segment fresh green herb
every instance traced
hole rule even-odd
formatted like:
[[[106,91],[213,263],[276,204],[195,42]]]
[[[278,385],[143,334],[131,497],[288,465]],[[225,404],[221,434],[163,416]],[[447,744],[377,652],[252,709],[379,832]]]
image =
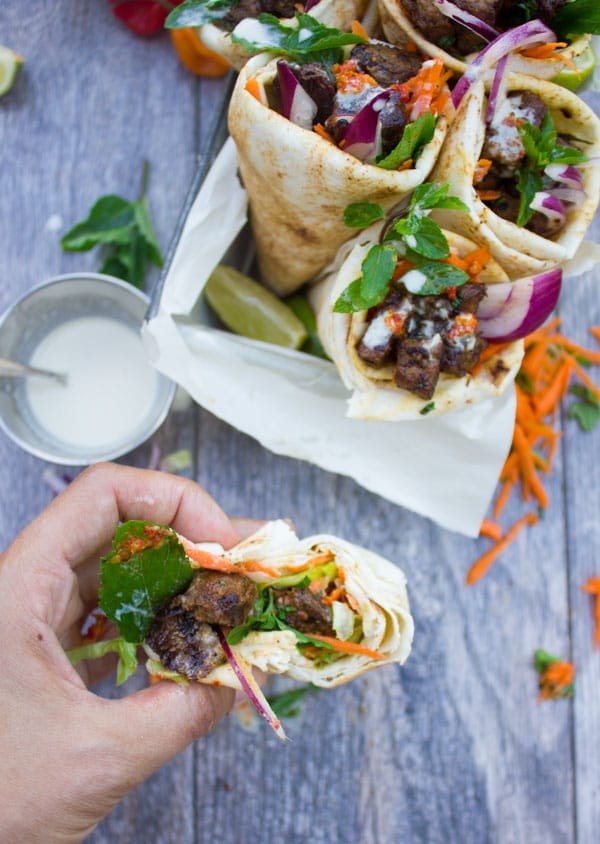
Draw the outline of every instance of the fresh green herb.
[[[67,655],[72,665],[76,665],[83,660],[100,658],[111,652],[117,653],[119,657],[117,668],[117,685],[124,683],[136,670],[138,665],[135,644],[122,638],[115,639],[87,644],[67,651]]]
[[[113,551],[101,560],[99,605],[106,615],[117,624],[120,634],[126,642],[140,643],[145,639],[159,606],[167,599],[183,591],[192,578],[193,572],[184,550],[175,531],[142,521],[128,521],[117,529],[113,543]]]
[[[517,373],[516,382],[521,389],[529,395],[533,395],[534,391],[534,383],[531,377],[521,370]]]
[[[399,143],[389,154],[376,162],[379,167],[390,170],[395,170],[403,163],[409,159],[416,161],[424,147],[432,140],[435,131],[436,119],[430,112],[426,112],[405,128]]]
[[[600,6],[596,0],[569,0],[556,14],[552,20],[551,25],[559,40],[566,40],[570,34],[600,34]]]
[[[548,110],[539,129],[526,121],[518,127],[519,132],[525,151],[525,156],[518,177],[517,185],[520,195],[520,205],[517,224],[523,227],[530,220],[534,212],[530,207],[531,202],[537,192],[543,190],[543,182],[542,175],[545,167],[551,164],[576,164],[588,161],[586,156],[581,150],[557,142],[558,136],[550,111]]]
[[[567,414],[569,419],[576,419],[581,430],[587,432],[593,430],[600,419],[600,404],[593,393],[583,385],[576,384],[571,387],[569,392],[575,395],[579,400],[574,402],[569,406]]]
[[[162,266],[163,260],[150,220],[146,197],[146,191],[148,175],[148,162],[145,161],[141,195],[136,201],[130,202],[116,195],[103,196],[95,203],[86,219],[76,225],[61,238],[61,245],[64,250],[73,252],[88,251],[99,244],[111,248],[112,252],[106,259],[100,271],[114,275],[127,281],[138,287],[143,285],[147,262],[151,263],[158,267]]]
[[[430,401],[430,402],[423,406],[423,408],[419,411],[420,415],[426,415],[433,411],[435,408],[435,403],[434,401]]]
[[[301,294],[296,294],[284,301],[300,320],[306,330],[307,338],[299,349],[308,354],[328,360],[329,359],[324,349],[318,336],[315,315],[313,310],[305,296]]]
[[[320,691],[318,687],[313,684],[308,684],[297,688],[287,691],[275,696],[269,697],[267,699],[275,715],[280,718],[286,718],[297,717],[300,713],[300,702],[307,694]]]
[[[227,636],[227,642],[232,646],[237,644],[241,641],[253,630],[271,631],[276,630],[286,630],[294,633],[298,641],[298,645],[313,645],[331,650],[331,646],[299,631],[287,624],[285,620],[289,608],[278,608],[275,603],[273,590],[268,587],[262,590],[254,606],[251,614],[245,623],[233,628]]]
[[[282,576],[270,582],[269,587],[273,589],[285,589],[293,587],[300,588],[308,585],[313,581],[321,578],[330,582],[337,576],[338,568],[336,562],[332,562],[314,566],[307,570]]]
[[[239,0],[186,0],[182,4],[173,9],[166,18],[165,27],[171,29],[201,26],[223,18],[234,8],[238,5]]]
[[[384,243],[372,246],[362,263],[362,275],[347,287],[338,298],[334,306],[334,311],[340,313],[351,313],[366,310],[381,303],[387,295],[396,265],[400,253],[415,264],[415,268],[427,276],[427,281],[419,291],[419,295],[430,295],[443,292],[450,287],[463,285],[469,278],[467,273],[449,264],[438,263],[449,256],[449,244],[440,227],[427,216],[427,212],[435,207],[467,211],[467,207],[458,197],[448,196],[449,186],[426,182],[415,189],[405,216],[395,222],[386,234]]]
[[[287,26],[273,15],[264,13],[258,16],[258,21],[263,24],[262,31],[263,37],[259,40],[248,40],[236,34],[235,29],[232,35],[232,41],[240,44],[251,53],[266,51],[278,55],[284,55],[299,63],[320,62],[328,66],[343,61],[343,46],[365,42],[363,37],[349,33],[343,33],[335,28],[328,27],[309,15],[303,14],[296,14],[296,26]]]
[[[437,39],[438,46],[447,51],[453,48],[457,37],[453,34],[448,34],[444,35]]]
[[[365,201],[352,203],[345,208],[343,218],[345,225],[351,228],[363,229],[380,219],[385,219],[385,213],[382,207],[376,203]]]

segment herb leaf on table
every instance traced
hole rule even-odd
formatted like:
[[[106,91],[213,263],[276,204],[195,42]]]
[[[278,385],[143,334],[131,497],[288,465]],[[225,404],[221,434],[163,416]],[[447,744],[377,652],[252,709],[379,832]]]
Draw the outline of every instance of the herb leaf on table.
[[[143,287],[147,262],[161,268],[164,261],[151,223],[146,196],[148,165],[145,161],[141,195],[133,203],[117,195],[112,194],[101,197],[93,206],[86,219],[78,223],[60,239],[63,250],[73,252],[88,251],[99,245],[108,247],[110,251],[99,271],[124,279],[137,287]]]
[[[173,9],[166,18],[165,27],[171,29],[201,26],[223,18],[228,14],[231,9],[238,5],[238,0],[185,0],[185,2]]]

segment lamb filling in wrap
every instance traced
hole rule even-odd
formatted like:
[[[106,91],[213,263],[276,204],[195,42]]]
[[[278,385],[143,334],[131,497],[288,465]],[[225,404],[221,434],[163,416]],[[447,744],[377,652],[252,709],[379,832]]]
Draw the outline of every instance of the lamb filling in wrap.
[[[329,31],[307,16],[299,16],[299,28],[291,29],[271,24],[272,40],[248,43],[254,48],[263,47],[286,55],[269,63],[261,55],[250,61],[241,73],[230,104],[229,127],[237,147],[240,171],[250,199],[251,217],[263,280],[280,294],[290,293],[312,278],[333,259],[338,248],[349,236],[342,220],[343,209],[353,200],[373,199],[388,208],[426,179],[444,139],[447,123],[444,114],[449,100],[448,77],[440,60],[428,60],[380,41],[366,41],[363,36]]]
[[[412,419],[428,413],[441,413],[499,395],[513,382],[522,356],[521,339],[542,324],[557,303],[562,277],[560,269],[512,282],[486,248],[439,227],[429,215],[434,209],[465,210],[461,200],[448,195],[448,185],[424,184],[416,189],[408,207],[381,223],[374,224],[341,249],[334,267],[311,292],[320,340],[337,367],[346,386],[353,391],[348,413],[352,417],[386,420]],[[374,205],[348,208],[346,218],[349,224],[359,225],[386,215]]]
[[[584,9],[578,0],[567,3],[563,0],[524,0],[518,3],[510,0],[377,0],[386,37],[394,43],[402,44],[411,41],[426,55],[442,55],[447,66],[457,71],[464,72],[469,61],[496,39],[506,35],[510,41],[511,70],[531,74],[541,78],[552,79],[567,68],[582,68],[582,62],[593,67],[594,57],[591,50],[589,33],[596,32],[597,26],[589,18],[589,9]],[[533,25],[546,32],[539,42],[528,40]]]
[[[251,667],[326,687],[338,685],[378,665],[405,661],[410,650],[413,629],[403,573],[391,562],[334,536],[318,535],[300,541],[284,521],[269,522],[255,534],[226,552],[219,544],[193,544],[169,528],[134,520],[118,528],[113,545],[114,551],[101,561],[100,608],[117,624],[122,638],[85,646],[69,653],[73,662],[105,653],[99,645],[126,655],[128,647],[131,670],[136,670],[135,648],[141,644],[148,653],[148,672],[158,678],[243,688],[268,713],[263,696],[252,678]]]
[[[171,27],[184,26],[198,26],[200,38],[206,46],[224,57],[237,69],[241,69],[252,53],[236,39],[236,28],[242,23],[244,32],[260,32],[261,24],[257,19],[264,14],[290,24],[296,15],[310,12],[311,16],[329,26],[348,31],[353,20],[361,18],[369,0],[307,0],[303,3],[292,0],[220,0],[216,3],[212,0],[203,0],[191,8],[187,8],[181,12],[176,8],[169,18],[167,26]]]
[[[600,194],[600,172],[592,162],[600,153],[600,122],[592,110],[573,93],[548,81],[507,73],[502,89],[486,93],[483,81],[474,83],[462,98],[452,130],[434,168],[432,178],[449,183],[453,192],[469,207],[467,212],[436,210],[433,215],[440,225],[486,244],[494,257],[512,277],[548,269],[573,257],[594,215]]]

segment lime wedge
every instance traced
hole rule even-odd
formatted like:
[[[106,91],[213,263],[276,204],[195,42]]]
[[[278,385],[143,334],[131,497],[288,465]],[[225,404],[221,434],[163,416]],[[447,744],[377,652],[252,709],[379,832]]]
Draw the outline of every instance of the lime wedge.
[[[11,49],[0,45],[0,97],[8,92],[12,86],[16,77],[18,71],[24,60],[22,57]]]
[[[574,91],[590,76],[596,64],[596,56],[592,48],[589,44],[581,53],[573,57],[573,63],[577,69],[577,73],[571,68],[566,68],[551,80],[551,81],[568,89]]]
[[[246,337],[294,349],[299,348],[306,339],[307,333],[300,319],[280,300],[260,284],[231,267],[218,265],[207,281],[203,292],[210,305],[226,326],[236,333]]]

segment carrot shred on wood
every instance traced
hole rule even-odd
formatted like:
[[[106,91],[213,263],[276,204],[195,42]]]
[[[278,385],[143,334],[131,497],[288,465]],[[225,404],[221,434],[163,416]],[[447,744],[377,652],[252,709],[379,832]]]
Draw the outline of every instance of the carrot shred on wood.
[[[502,536],[502,529],[499,524],[490,520],[484,519],[481,524],[479,534],[488,538],[498,541]]]
[[[510,527],[503,537],[499,540],[472,565],[466,577],[466,584],[470,586],[479,580],[485,574],[496,559],[515,539],[524,526],[529,524],[533,524],[538,521],[538,517],[533,513],[527,513]]]
[[[361,654],[377,660],[385,658],[384,654],[356,643],[340,640],[334,637],[312,634],[311,632],[310,638],[317,640],[329,645],[335,650],[350,654]]]
[[[594,620],[595,626],[593,642],[596,647],[600,646],[600,577],[589,578],[583,586],[581,587],[583,591],[593,596],[594,598]]]

